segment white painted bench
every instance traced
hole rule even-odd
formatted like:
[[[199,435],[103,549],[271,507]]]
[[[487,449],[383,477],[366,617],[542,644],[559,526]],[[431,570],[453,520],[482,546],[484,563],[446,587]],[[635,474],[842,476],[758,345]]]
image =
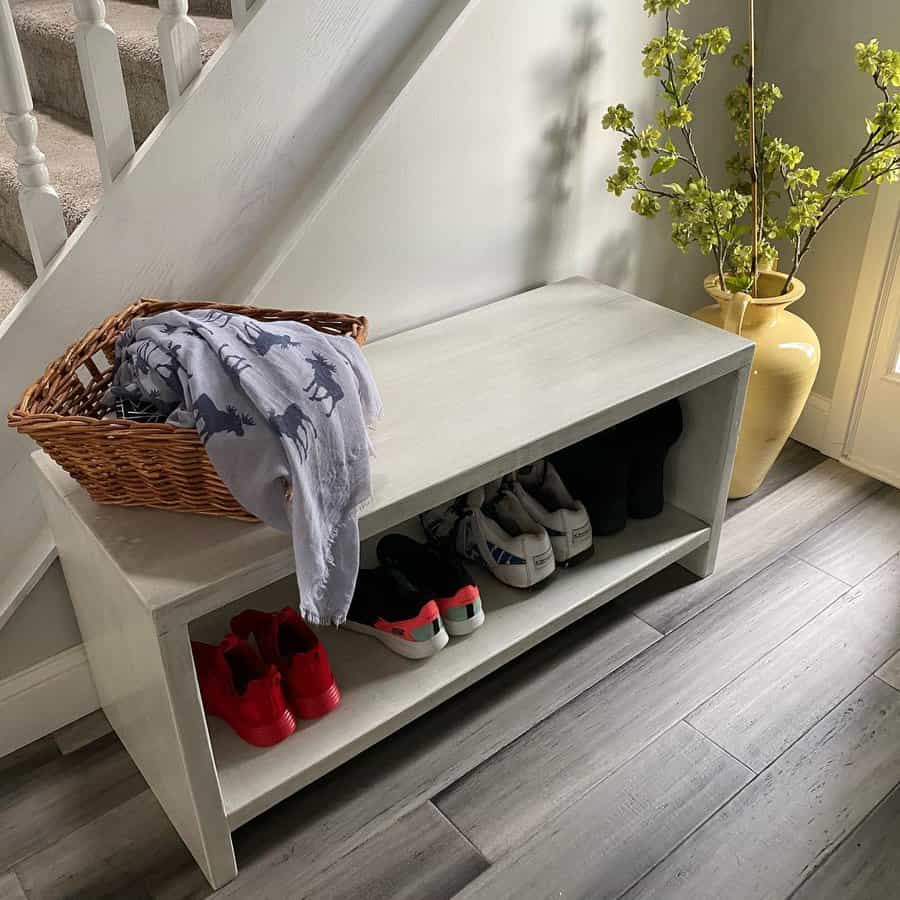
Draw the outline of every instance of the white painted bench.
[[[218,888],[237,874],[230,832],[549,636],[676,560],[702,577],[713,570],[753,345],[742,339],[605,286],[575,278],[373,343],[365,348],[387,410],[376,434],[375,497],[359,522],[368,539],[448,499],[674,397],[682,397],[686,428],[667,465],[667,506],[659,518],[631,523],[615,537],[598,539],[594,558],[531,592],[517,592],[479,575],[487,618],[483,628],[427,661],[413,663],[356,634],[332,629],[321,632],[344,699],[335,713],[301,725],[294,737],[262,751],[243,743],[219,720],[205,720],[190,653],[190,636],[215,641],[251,592],[267,589],[251,602],[273,608],[296,600],[290,541],[267,527],[150,510],[95,505],[72,479],[40,452],[34,454],[42,492],[105,713],[211,883]]]

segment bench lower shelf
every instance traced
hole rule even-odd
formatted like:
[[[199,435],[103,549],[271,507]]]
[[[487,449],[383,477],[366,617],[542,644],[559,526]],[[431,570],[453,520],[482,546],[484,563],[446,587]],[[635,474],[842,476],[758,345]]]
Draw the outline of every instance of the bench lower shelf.
[[[710,540],[710,527],[674,506],[667,506],[661,515],[651,520],[633,521],[618,535],[596,540],[594,556],[576,568],[558,571],[548,582],[528,592],[507,588],[485,573],[477,573],[486,615],[485,625],[470,636],[452,639],[446,648],[430,659],[413,663],[392,653],[377,641],[346,630],[324,629],[320,632],[343,695],[342,706],[322,719],[302,724],[293,736],[275,747],[261,750],[244,743],[220,720],[210,719],[209,728],[228,824],[232,830],[369,747],[525,651]]]

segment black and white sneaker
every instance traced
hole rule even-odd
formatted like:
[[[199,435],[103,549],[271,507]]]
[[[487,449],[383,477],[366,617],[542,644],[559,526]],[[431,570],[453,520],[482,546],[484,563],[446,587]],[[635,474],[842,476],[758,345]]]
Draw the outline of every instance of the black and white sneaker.
[[[593,538],[590,518],[583,503],[573,498],[554,467],[548,460],[542,460],[521,469],[508,479],[509,488],[515,495],[529,516],[546,529],[549,534],[557,565],[572,566],[589,557],[593,552]]]
[[[519,588],[531,588],[555,572],[553,547],[546,529],[530,517],[514,494],[493,483],[487,487],[478,488],[462,498],[423,514],[421,520],[426,532],[437,543],[449,543],[463,558],[482,563],[502,583]]]

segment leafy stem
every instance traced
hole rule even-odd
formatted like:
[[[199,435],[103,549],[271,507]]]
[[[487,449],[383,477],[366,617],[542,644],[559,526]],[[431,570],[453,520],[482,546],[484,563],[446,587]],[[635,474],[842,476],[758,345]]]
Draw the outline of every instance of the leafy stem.
[[[620,133],[619,168],[607,178],[607,189],[618,196],[629,193],[635,213],[653,219],[665,205],[672,221],[672,241],[684,252],[692,247],[715,258],[719,285],[724,289],[751,289],[760,260],[776,257],[775,241],[790,241],[790,269],[783,289],[787,290],[820,231],[850,199],[864,194],[871,184],[900,180],[900,52],[881,48],[876,40],[855,45],[858,68],[872,77],[879,100],[874,113],[866,121],[867,135],[849,165],[828,175],[820,187],[822,173],[812,165],[801,166],[803,151],[771,133],[771,115],[782,94],[777,85],[758,82],[750,70],[751,56],[749,43],[733,57],[736,64],[748,77],[726,96],[726,108],[734,126],[739,152],[727,165],[736,182],[724,188],[714,188],[695,141],[692,102],[713,58],[724,54],[732,41],[728,27],[717,27],[691,37],[672,25],[672,15],[688,5],[691,0],[642,0],[646,12],[663,16],[663,34],[650,39],[643,49],[643,73],[657,82],[663,103],[653,124],[636,125],[634,113],[622,104],[609,107],[603,118],[603,127]],[[760,237],[748,245],[747,232]],[[655,179],[672,171],[665,183]]]

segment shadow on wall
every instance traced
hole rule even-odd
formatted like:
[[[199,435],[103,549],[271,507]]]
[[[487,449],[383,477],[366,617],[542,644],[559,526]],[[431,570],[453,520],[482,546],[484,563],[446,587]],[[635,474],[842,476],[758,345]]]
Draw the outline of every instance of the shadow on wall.
[[[593,263],[585,274],[594,279],[617,287],[684,313],[690,313],[711,303],[702,286],[704,277],[712,270],[710,260],[696,252],[684,254],[671,243],[668,222],[661,217],[652,223],[635,216],[635,223],[630,229],[613,233],[601,239],[596,246]]]
[[[596,38],[596,30],[600,15],[592,4],[581,4],[572,13],[573,49],[570,59],[557,57],[540,65],[534,74],[541,101],[563,111],[554,116],[542,133],[540,143],[531,163],[533,221],[523,264],[523,284],[536,284],[571,275],[573,254],[569,245],[577,230],[583,150],[588,120],[588,98],[590,77],[604,56]]]
[[[596,103],[597,85],[592,82],[605,57],[597,34],[605,14],[593,3],[580,3],[571,13],[571,50],[542,62],[533,72],[540,106],[557,110],[543,130],[530,164],[532,222],[523,260],[522,285],[537,285],[579,273],[688,312],[702,306],[705,299],[700,285],[709,262],[683,256],[670,242],[668,222],[661,217],[653,223],[630,216],[625,199],[616,198],[626,216],[616,216],[620,227],[601,230],[588,258],[578,262],[579,233],[591,218],[590,207],[609,200],[604,180],[617,164],[614,156],[605,161],[599,173],[591,172],[597,157],[585,145],[594,125],[589,118],[603,115]],[[636,104],[639,117],[649,120],[655,108],[655,95],[649,95]],[[699,286],[695,292],[687,288],[689,278]],[[678,272],[678,283],[669,282],[673,272]],[[622,229],[622,220],[630,222]]]
[[[603,130],[600,122],[607,106],[622,101],[635,111],[638,123],[652,123],[659,105],[658,84],[641,76],[640,51],[647,39],[659,33],[659,23],[642,15],[638,8],[626,14],[614,0],[591,0],[569,13],[573,36],[569,52],[559,52],[535,71],[541,102],[556,111],[543,132],[531,171],[533,219],[524,270],[530,284],[578,273],[684,312],[691,312],[709,303],[702,287],[703,279],[715,264],[695,251],[684,254],[671,243],[671,221],[665,212],[651,221],[632,213],[629,198],[608,194],[605,181],[618,165],[619,136]],[[740,78],[731,65],[721,61],[708,72],[703,92],[695,101],[697,116],[695,140],[707,170],[714,173],[715,184],[726,182],[725,159],[732,152],[730,127],[722,99]],[[702,5],[685,13],[681,24],[692,32],[736,19],[739,4],[731,0],[714,10]]]

